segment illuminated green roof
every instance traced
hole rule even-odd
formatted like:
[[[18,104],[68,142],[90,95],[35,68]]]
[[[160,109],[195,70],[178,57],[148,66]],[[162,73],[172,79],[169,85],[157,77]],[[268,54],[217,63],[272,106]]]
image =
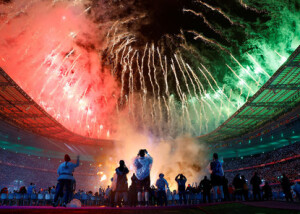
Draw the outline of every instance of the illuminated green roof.
[[[289,112],[299,106],[300,100],[300,45],[287,60],[274,74],[249,100],[226,121],[211,133],[197,137],[199,140],[211,144],[209,145],[218,144],[230,140],[256,130],[265,124],[270,122],[287,112]]]

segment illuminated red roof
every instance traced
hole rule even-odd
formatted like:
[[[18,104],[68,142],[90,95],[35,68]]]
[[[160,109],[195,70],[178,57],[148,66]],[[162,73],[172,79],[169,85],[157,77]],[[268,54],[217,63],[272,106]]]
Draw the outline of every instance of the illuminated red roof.
[[[65,142],[76,143],[89,144],[105,146],[113,146],[113,140],[101,139],[95,139],[82,136],[74,133],[70,131],[63,126],[51,116],[44,110],[27,94],[16,84],[2,68],[0,68],[0,119],[5,121],[15,126],[28,131],[45,137],[54,139]]]

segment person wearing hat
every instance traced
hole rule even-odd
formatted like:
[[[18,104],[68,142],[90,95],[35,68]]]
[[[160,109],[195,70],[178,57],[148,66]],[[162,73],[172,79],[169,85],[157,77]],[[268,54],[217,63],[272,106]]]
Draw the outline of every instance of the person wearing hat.
[[[161,206],[163,206],[163,202],[167,207],[168,203],[166,192],[166,186],[168,190],[169,188],[169,187],[168,183],[164,177],[164,174],[162,173],[159,174],[159,179],[157,179],[156,184],[156,186],[158,189],[157,195],[158,199],[158,204]]]
[[[67,204],[70,199],[70,197],[72,193],[72,183],[74,180],[73,173],[75,168],[79,166],[79,156],[77,156],[77,163],[75,164],[71,162],[70,163],[71,159],[70,157],[67,153],[64,157],[64,161],[66,162],[61,163],[59,167],[58,168],[57,172],[59,176],[57,180],[58,180],[58,185],[57,183],[56,191],[53,203],[53,205],[55,208],[58,204],[58,197],[63,194],[64,187],[66,191],[65,192],[63,195],[63,205],[65,208]]]
[[[147,206],[149,204],[149,200],[150,180],[150,172],[153,161],[153,159],[149,154],[146,149],[141,149],[138,154],[134,161],[134,165],[136,169],[137,184],[138,198],[138,202],[139,206],[141,205],[142,201],[142,193],[144,190],[145,194],[145,202]]]

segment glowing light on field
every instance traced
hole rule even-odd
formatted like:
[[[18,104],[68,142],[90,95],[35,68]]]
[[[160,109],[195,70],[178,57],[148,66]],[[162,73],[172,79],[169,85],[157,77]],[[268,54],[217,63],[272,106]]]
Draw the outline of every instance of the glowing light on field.
[[[105,174],[101,177],[100,182],[101,182],[106,180],[107,178],[107,176]]]

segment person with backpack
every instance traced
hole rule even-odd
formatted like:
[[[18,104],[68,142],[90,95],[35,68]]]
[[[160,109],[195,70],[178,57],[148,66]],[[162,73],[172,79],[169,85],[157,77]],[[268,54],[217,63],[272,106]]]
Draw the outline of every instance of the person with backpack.
[[[219,154],[215,153],[213,155],[213,160],[210,164],[211,174],[211,183],[214,190],[214,200],[217,201],[218,201],[218,189],[219,189],[222,202],[224,200],[223,185],[223,178],[224,174],[221,163],[218,159],[218,155]]]

